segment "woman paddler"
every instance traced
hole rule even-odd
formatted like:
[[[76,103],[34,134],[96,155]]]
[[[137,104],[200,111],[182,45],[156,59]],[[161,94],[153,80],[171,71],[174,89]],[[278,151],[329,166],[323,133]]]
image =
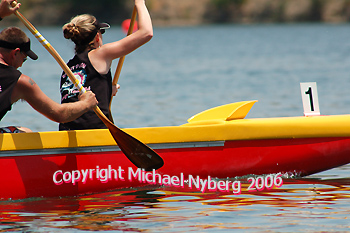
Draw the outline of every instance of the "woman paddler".
[[[74,74],[85,88],[94,92],[99,103],[99,107],[108,118],[109,116],[109,104],[112,95],[115,95],[120,85],[112,86],[112,77],[110,69],[113,60],[128,54],[149,41],[153,36],[153,30],[151,18],[145,4],[145,0],[135,0],[135,6],[137,10],[139,29],[132,34],[120,40],[107,44],[103,44],[102,39],[102,35],[110,26],[106,23],[100,23],[94,16],[87,14],[76,16],[68,23],[63,26],[63,34],[66,39],[71,39],[75,44],[75,56],[67,64]],[[93,111],[89,111],[74,121],[60,124],[59,130],[98,129],[107,127],[104,124]],[[61,76],[61,84],[60,90],[62,103],[73,102],[78,100],[79,91],[64,72]]]

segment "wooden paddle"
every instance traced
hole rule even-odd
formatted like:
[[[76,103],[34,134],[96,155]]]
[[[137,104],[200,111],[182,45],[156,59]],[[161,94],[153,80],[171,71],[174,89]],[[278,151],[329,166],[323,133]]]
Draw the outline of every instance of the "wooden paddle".
[[[112,83],[113,87],[115,85],[117,85],[121,71],[125,58],[125,56],[121,56],[123,57],[120,57],[118,63],[115,75],[114,76]],[[134,6],[131,19],[129,28],[127,34],[127,36],[133,33],[134,23],[135,25],[136,17],[137,13],[136,6]],[[109,105],[109,118],[111,122],[113,122],[113,118],[111,112],[111,104],[113,99],[113,95],[112,94],[111,99]]]
[[[97,115],[103,122],[107,127],[121,150],[129,159],[133,164],[148,171],[162,167],[164,163],[162,158],[154,151],[146,145],[141,142],[135,138],[126,133],[120,129],[111,122],[108,119],[103,113],[97,105],[94,110]],[[68,67],[61,57],[51,45],[36,29],[20,12],[16,11],[15,14],[30,31],[46,49],[54,58],[58,62],[61,67],[81,93],[83,93],[86,91],[79,81]],[[13,7],[17,5],[17,2],[12,2]]]

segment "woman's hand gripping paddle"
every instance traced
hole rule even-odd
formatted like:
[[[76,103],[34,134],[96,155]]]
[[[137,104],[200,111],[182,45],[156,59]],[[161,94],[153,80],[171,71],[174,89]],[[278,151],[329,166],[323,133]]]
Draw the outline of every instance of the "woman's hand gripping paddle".
[[[130,135],[126,133],[113,124],[103,113],[97,105],[94,110],[97,115],[103,122],[106,125],[119,147],[122,151],[134,165],[147,171],[154,169],[158,169],[163,166],[164,163],[162,158],[154,151],[146,145]],[[80,92],[84,93],[85,91],[84,87],[80,83],[79,81],[68,67],[61,57],[51,45],[36,29],[20,12],[16,11],[15,14],[30,31],[39,41],[54,58],[59,64],[64,71],[69,77],[70,79],[79,90]],[[17,5],[17,2],[12,2],[13,7]]]

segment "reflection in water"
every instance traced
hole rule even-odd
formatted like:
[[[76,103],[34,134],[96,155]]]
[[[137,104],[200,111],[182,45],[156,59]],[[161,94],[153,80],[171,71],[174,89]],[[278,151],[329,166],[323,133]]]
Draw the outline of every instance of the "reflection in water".
[[[195,192],[191,189],[167,187],[151,187],[133,190],[119,190],[107,193],[95,194],[78,197],[52,198],[42,198],[0,202],[1,213],[0,218],[0,232],[23,231],[53,231],[98,230],[131,231],[138,232],[152,230],[156,231],[183,232],[203,230],[237,229],[254,230],[276,230],[291,226],[294,231],[302,231],[306,228],[312,227],[313,231],[334,229],[345,230],[350,227],[347,218],[350,212],[350,179],[334,179],[330,180],[310,179],[285,179],[282,187],[273,189],[253,192],[247,191],[249,183],[242,183],[242,192],[239,196],[226,192]]]

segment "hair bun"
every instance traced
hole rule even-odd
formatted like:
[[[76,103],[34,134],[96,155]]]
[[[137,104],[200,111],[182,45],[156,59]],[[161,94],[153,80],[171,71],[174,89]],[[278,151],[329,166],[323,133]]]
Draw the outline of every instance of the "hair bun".
[[[63,26],[63,32],[64,36],[66,39],[70,39],[74,40],[74,38],[75,38],[80,34],[79,29],[74,23],[68,23]]]
[[[84,14],[82,15],[78,15],[71,19],[71,21],[62,27],[63,31],[64,37],[71,40],[75,43],[76,47],[75,48],[76,53],[80,53],[84,51],[88,48],[94,48],[94,44],[93,41],[96,34],[97,33],[96,26],[94,23],[97,19],[95,17],[89,14]]]

